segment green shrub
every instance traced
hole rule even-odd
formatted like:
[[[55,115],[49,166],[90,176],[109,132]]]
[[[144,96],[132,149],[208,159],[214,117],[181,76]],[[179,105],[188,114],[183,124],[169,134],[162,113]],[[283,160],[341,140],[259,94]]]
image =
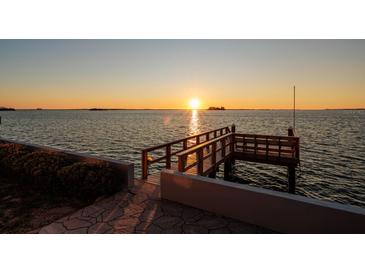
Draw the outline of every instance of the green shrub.
[[[0,165],[6,167],[12,168],[15,161],[20,158],[30,153],[32,151],[23,145],[8,143],[4,144],[0,144]]]
[[[40,149],[33,151],[25,146],[17,144],[6,144],[0,143],[0,169],[9,171],[19,179],[19,182],[30,184],[32,188],[50,197],[55,195],[59,196],[75,198],[88,202],[94,201],[97,197],[114,193],[120,190],[122,186],[118,179],[118,175],[115,169],[108,163],[101,162],[95,163],[89,163],[75,160],[72,156],[58,152],[54,152]]]
[[[118,181],[118,174],[113,170],[109,164],[105,163],[95,163],[77,162],[70,166],[67,166],[58,171],[58,177],[63,189],[65,189],[69,195],[74,196],[84,201],[89,201],[94,200],[101,195],[106,195],[114,193],[121,189],[121,185]]]
[[[4,144],[0,144],[0,172],[1,172],[7,175],[14,175],[22,179],[25,174],[21,169],[20,172],[16,172],[14,162],[19,159],[30,153],[31,151],[24,146],[22,145],[15,144],[9,143],[11,144],[8,143]]]

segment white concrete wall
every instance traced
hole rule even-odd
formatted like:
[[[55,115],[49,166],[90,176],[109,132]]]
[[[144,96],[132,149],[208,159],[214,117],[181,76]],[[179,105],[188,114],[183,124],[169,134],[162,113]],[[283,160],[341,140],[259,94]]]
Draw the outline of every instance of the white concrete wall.
[[[170,170],[164,170],[161,174],[161,197],[165,199],[202,209],[229,217],[284,233],[365,233],[365,209],[363,208],[331,202],[323,201],[296,195],[275,191],[214,179],[198,176],[189,175]]]

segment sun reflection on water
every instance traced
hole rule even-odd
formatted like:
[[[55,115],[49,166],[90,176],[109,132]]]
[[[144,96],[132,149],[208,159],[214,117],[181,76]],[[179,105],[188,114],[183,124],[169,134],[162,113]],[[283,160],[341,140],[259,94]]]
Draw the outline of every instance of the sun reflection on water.
[[[198,109],[197,111],[196,109],[191,111],[191,117],[189,127],[189,135],[195,135],[199,133],[199,120]]]

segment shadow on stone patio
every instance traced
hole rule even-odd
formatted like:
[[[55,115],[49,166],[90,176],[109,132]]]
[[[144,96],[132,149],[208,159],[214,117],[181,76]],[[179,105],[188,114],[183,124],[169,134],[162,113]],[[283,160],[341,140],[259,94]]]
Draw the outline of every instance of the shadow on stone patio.
[[[136,183],[138,184],[127,192],[120,192],[110,197],[100,199],[92,205],[82,209],[41,229],[38,233],[269,233],[271,232],[256,226],[240,222],[232,219],[217,215],[198,209],[172,202],[160,199],[160,186],[146,183]]]

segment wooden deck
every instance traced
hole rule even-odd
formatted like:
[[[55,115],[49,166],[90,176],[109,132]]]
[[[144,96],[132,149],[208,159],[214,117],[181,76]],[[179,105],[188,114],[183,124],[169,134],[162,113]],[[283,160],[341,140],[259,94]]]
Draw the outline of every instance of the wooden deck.
[[[160,176],[161,172],[159,171],[156,172],[151,174],[145,179],[141,178],[142,179],[135,179],[135,181],[145,183],[149,183],[155,185],[160,185]]]
[[[160,185],[160,171],[156,171],[152,173],[148,175],[149,176],[145,179],[136,179],[140,182],[148,183],[156,185]],[[194,167],[185,172],[188,174],[197,175],[197,171],[196,167]],[[178,170],[178,164],[176,163],[171,163],[171,169],[174,170]],[[193,163],[197,160],[195,160],[195,156],[192,155],[188,160],[191,165]],[[206,163],[207,168],[209,167],[208,163]]]
[[[278,136],[251,134],[235,133],[235,126],[230,129],[226,127],[165,144],[143,150],[142,153],[142,160],[143,180],[153,184],[159,184],[160,178],[159,172],[150,175],[148,174],[149,166],[155,163],[160,162],[165,163],[165,168],[176,170],[180,172],[196,175],[214,177],[219,166],[224,162],[224,174],[227,178],[232,169],[232,165],[235,160],[239,160],[283,166],[288,166],[289,181],[295,184],[295,168],[299,163],[299,137],[294,136],[293,132],[287,136]],[[162,156],[153,159],[149,154],[157,150],[163,150]],[[177,150],[173,151],[173,145],[183,144]],[[193,138],[195,141],[192,145],[188,145]],[[173,157],[177,157],[177,161],[172,161]],[[202,141],[200,137],[205,137]]]

